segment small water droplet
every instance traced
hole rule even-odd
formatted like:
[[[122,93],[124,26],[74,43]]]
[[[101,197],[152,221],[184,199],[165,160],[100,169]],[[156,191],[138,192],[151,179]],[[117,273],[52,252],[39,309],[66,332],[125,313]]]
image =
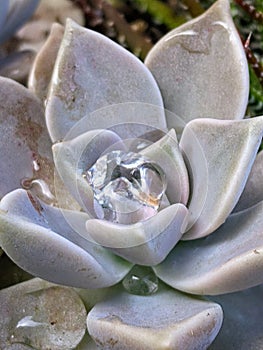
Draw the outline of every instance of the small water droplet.
[[[55,198],[51,192],[49,188],[47,183],[44,180],[40,179],[34,179],[32,182],[32,186],[35,185],[39,186],[40,190],[41,190],[41,194],[49,200],[54,202]]]
[[[154,293],[158,290],[158,279],[153,270],[151,267],[148,267],[136,265],[132,269],[123,280],[122,283],[124,288],[131,294],[133,294],[145,296],[150,295]]]
[[[41,179],[29,178],[25,178],[21,180],[21,185],[23,189],[27,190],[31,190],[36,195],[44,201],[50,204],[55,202],[55,198],[50,190],[48,185],[45,181]]]
[[[193,30],[185,30],[187,31],[180,32],[173,34],[169,35],[171,36],[165,37],[167,38],[163,41],[167,42],[175,38],[175,37],[184,36],[196,36],[199,34]]]
[[[25,327],[35,327],[45,325],[49,325],[46,323],[42,322],[38,322],[33,320],[33,316],[26,316],[24,317],[20,320],[19,321],[16,326],[16,328]]]

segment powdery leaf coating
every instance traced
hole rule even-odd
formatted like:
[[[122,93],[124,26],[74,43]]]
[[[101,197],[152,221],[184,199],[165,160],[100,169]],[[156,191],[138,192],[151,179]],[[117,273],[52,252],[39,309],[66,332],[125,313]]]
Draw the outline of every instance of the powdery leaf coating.
[[[101,247],[82,237],[82,233],[85,229],[85,223],[89,218],[88,214],[79,212],[63,211],[54,207],[41,203],[24,190],[17,190],[7,195],[2,199],[0,209],[0,245],[8,254],[11,259],[19,266],[32,274],[56,283],[82,288],[101,288],[116,284],[127,274],[132,266],[127,262]]]
[[[186,156],[192,176],[192,196],[189,205],[190,216],[186,230],[186,234],[182,238],[188,240],[202,237],[211,233],[219,227],[224,222],[235,206],[243,190],[261,142],[263,133],[263,116],[239,121],[207,119],[197,119],[190,122],[184,130],[180,143],[181,148]],[[206,163],[205,166],[200,161],[197,151],[197,145],[201,146]],[[200,209],[200,203],[204,204]],[[204,178],[206,173],[207,179]]]
[[[53,152],[54,160],[58,174],[69,191],[74,198],[85,211],[94,215],[94,195],[91,187],[83,176],[86,172],[108,148],[112,146],[116,143],[121,147],[122,143],[120,137],[114,132],[107,130],[92,130],[70,140],[54,144],[52,148]]]
[[[81,27],[71,20],[68,20],[65,30],[65,34],[58,55],[53,74],[48,98],[46,111],[47,115],[47,126],[53,141],[62,139],[73,126],[78,121],[92,112],[108,105],[129,102],[141,102],[153,104],[159,106],[163,106],[161,95],[156,83],[148,69],[133,55],[103,35]],[[164,118],[164,113],[159,118],[161,126],[165,125]]]
[[[124,350],[159,350],[172,349],[181,350],[185,349],[192,350],[197,350],[207,349],[216,336],[221,326],[223,314],[220,306],[211,302],[189,297],[180,293],[164,287],[160,288],[158,292],[150,296],[141,296],[133,295],[121,292],[97,304],[88,315],[87,322],[89,333],[98,345],[100,347],[104,349]]]
[[[7,78],[0,77],[0,124],[1,142],[0,165],[0,198],[9,192],[17,188],[21,187],[21,182],[26,179],[40,179],[46,183],[52,192],[53,175],[54,169],[51,148],[51,142],[45,126],[45,118],[43,109],[39,100],[23,86]],[[41,195],[41,190],[36,188],[37,193]]]
[[[240,119],[244,116],[247,104],[249,88],[249,80],[248,71],[244,49],[232,19],[228,0],[219,0],[201,16],[188,22],[170,32],[159,41],[149,53],[145,62],[153,74],[159,86],[164,100],[164,104],[167,109],[175,113],[187,122],[196,118]]]
[[[175,288],[189,293],[205,295],[212,295],[228,293],[248,288],[262,283],[263,279],[262,273],[263,265],[263,201],[248,209],[229,216],[224,225],[208,237],[197,240],[184,242],[179,243],[165,261],[154,269],[157,275],[166,283]]]
[[[102,220],[90,220],[86,222],[87,233],[98,243],[124,258],[133,263],[150,266],[157,264],[164,260],[168,254],[180,239],[183,233],[182,228],[183,223],[188,211],[186,207],[182,204],[174,204],[162,210],[147,220],[128,225],[116,224]]]

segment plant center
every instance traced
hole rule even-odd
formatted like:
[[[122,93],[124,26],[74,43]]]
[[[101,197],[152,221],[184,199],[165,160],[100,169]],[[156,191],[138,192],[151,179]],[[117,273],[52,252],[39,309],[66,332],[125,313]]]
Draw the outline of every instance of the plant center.
[[[94,192],[94,207],[98,218],[107,220],[123,224],[129,224],[144,220],[156,214],[160,206],[161,201],[166,188],[165,174],[160,167],[149,159],[137,153],[130,152],[126,153],[122,151],[112,151],[100,157],[92,167],[85,174],[87,180]]]

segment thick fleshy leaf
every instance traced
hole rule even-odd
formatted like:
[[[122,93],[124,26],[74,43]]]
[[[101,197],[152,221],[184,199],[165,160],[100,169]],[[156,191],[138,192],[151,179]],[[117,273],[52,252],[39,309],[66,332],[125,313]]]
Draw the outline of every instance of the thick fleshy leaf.
[[[16,30],[28,19],[29,19],[35,10],[39,2],[39,0],[18,0],[20,1],[13,0],[9,0],[9,5],[8,14],[5,22],[3,27],[1,28],[0,37],[0,43],[2,43],[15,33]],[[5,0],[4,1],[2,0],[1,2],[5,2]]]
[[[54,169],[51,148],[51,143],[45,125],[45,119],[43,110],[39,100],[23,86],[9,79],[0,77],[0,122],[1,142],[0,165],[0,198],[13,189],[21,187],[21,183],[28,187],[32,186],[38,193],[44,199],[50,200],[52,196],[50,189],[52,192],[53,174]]]
[[[29,79],[28,86],[30,90],[44,102],[46,100],[48,89],[56,59],[58,52],[62,39],[64,32],[64,27],[57,23],[53,23],[51,30],[50,35],[45,44],[39,52],[34,62]]]
[[[165,261],[161,264],[154,268],[157,275],[168,284],[177,289],[190,293],[212,295],[228,293],[248,288],[254,286],[263,282],[263,201],[246,210],[232,215],[227,219],[226,223],[211,235],[205,238],[193,241],[179,243]]]
[[[63,140],[64,141],[70,140],[88,131],[100,129],[107,129],[116,133],[129,144],[129,147],[135,148],[138,142],[155,142],[161,138],[167,130],[166,125],[166,121],[159,116],[164,114],[164,108],[152,104],[140,102],[127,102],[123,103],[113,104],[99,109],[87,115],[80,120],[72,127]],[[169,117],[174,114],[165,111],[165,115],[169,114]],[[139,145],[141,149],[146,146]]]
[[[188,175],[184,160],[178,144],[176,135],[174,129],[171,129],[164,137],[150,146],[146,148],[142,151],[140,153],[148,157],[157,163],[163,170],[165,174],[167,182],[167,188],[166,193],[168,198],[171,203],[180,203],[187,204],[189,193],[189,184]]]
[[[223,325],[215,341],[208,350],[220,350],[225,349],[230,350],[234,350],[238,349],[243,350],[250,350],[263,349],[263,340],[262,336],[263,332],[263,285],[237,293],[233,293],[226,295],[213,297],[213,299],[221,305],[224,311],[224,318]]]
[[[87,214],[79,212],[73,212],[59,209],[39,202],[24,190],[17,190],[3,197],[0,207],[0,244],[9,257],[13,260],[21,267],[32,274],[56,283],[83,288],[96,288],[105,287],[115,284],[123,278],[131,267],[131,265],[99,246],[83,238],[82,231],[85,230],[85,222],[90,218]]]
[[[162,286],[157,293],[149,296],[143,296],[133,295],[121,292],[96,305],[88,315],[87,322],[89,332],[99,347],[104,349],[129,350],[140,350],[189,349],[187,350],[200,349],[206,349],[212,342],[216,336],[221,326],[222,320],[222,311],[220,306],[214,303],[187,296]]]
[[[257,154],[257,155],[256,159],[251,170],[251,172],[249,176],[244,190],[234,210],[236,212],[250,207],[263,200],[263,151],[262,151]]]
[[[107,149],[117,144],[120,150],[123,146],[121,140],[117,134],[108,130],[94,130],[83,134],[71,140],[63,142],[57,143],[53,146],[54,161],[59,175],[70,192],[80,205],[81,207],[86,209],[89,212],[96,217],[94,211],[93,198],[94,194],[92,189],[86,180],[83,176],[86,172]]]
[[[96,110],[109,105],[128,102],[140,102],[152,104],[162,107],[162,100],[161,95],[156,83],[148,69],[133,55],[106,37],[96,32],[81,27],[69,19],[65,29],[65,34],[60,48],[52,78],[47,104],[47,124],[51,137],[54,141],[63,139],[67,133],[81,118],[85,117],[90,113]],[[163,111],[159,116],[159,127],[165,126]],[[92,123],[97,123],[95,118]]]
[[[220,226],[231,212],[236,204],[243,190],[252,166],[256,156],[257,151],[262,139],[263,129],[263,116],[239,121],[227,121],[207,119],[198,119],[191,122],[186,126],[181,139],[180,144],[187,159],[192,177],[192,196],[190,201],[189,210],[190,213],[188,226],[186,229],[187,233],[183,237],[183,239],[190,239],[202,237],[208,235]],[[201,164],[199,153],[201,147],[206,164]]]
[[[162,210],[158,213],[147,220],[139,222],[135,224],[127,225],[117,224],[101,220],[91,220],[87,221],[86,226],[89,235],[99,244],[110,249],[117,254],[134,263],[144,265],[156,265],[165,259],[165,258],[182,236],[182,226],[188,211],[186,207],[182,204],[174,204]]]
[[[159,41],[150,52],[146,59],[146,64],[153,74],[160,88],[164,101],[165,108],[177,114],[187,122],[195,118],[239,119],[243,117],[246,109],[249,89],[249,78],[246,58],[242,44],[230,14],[228,0],[218,0],[208,11],[201,16],[181,26],[170,32]]]
[[[30,346],[30,349],[48,349],[57,350],[74,349],[81,341],[85,333],[86,326],[85,322],[87,313],[84,304],[76,292],[72,289],[55,285],[39,279],[33,279],[0,291],[0,303],[1,307],[0,322],[0,348],[13,350],[18,348],[7,346],[15,343],[26,344]]]

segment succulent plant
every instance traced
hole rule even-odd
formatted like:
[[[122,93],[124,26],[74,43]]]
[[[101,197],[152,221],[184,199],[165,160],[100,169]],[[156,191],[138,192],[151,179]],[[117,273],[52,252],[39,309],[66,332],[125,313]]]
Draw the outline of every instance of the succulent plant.
[[[245,335],[238,331],[240,342],[256,344],[255,332],[243,320],[246,310],[240,291],[263,283],[263,232],[262,151],[257,153],[263,136],[263,116],[244,119],[249,91],[248,69],[243,47],[231,18],[227,0],[218,0],[206,13],[170,32],[157,43],[146,58],[145,65],[129,52],[102,35],[84,28],[69,20],[65,28],[54,24],[50,38],[36,58],[29,82],[29,90],[6,77],[0,79],[1,176],[0,189],[0,246],[17,265],[36,276],[55,283],[83,289],[91,309],[87,319],[88,332],[101,349],[205,349],[212,343],[220,330],[223,319],[222,305],[227,316],[238,306],[240,324],[249,331]],[[219,347],[230,339],[224,327],[219,335]],[[262,298],[262,288],[249,290],[252,298]],[[232,329],[231,340],[234,344],[235,335]]]

